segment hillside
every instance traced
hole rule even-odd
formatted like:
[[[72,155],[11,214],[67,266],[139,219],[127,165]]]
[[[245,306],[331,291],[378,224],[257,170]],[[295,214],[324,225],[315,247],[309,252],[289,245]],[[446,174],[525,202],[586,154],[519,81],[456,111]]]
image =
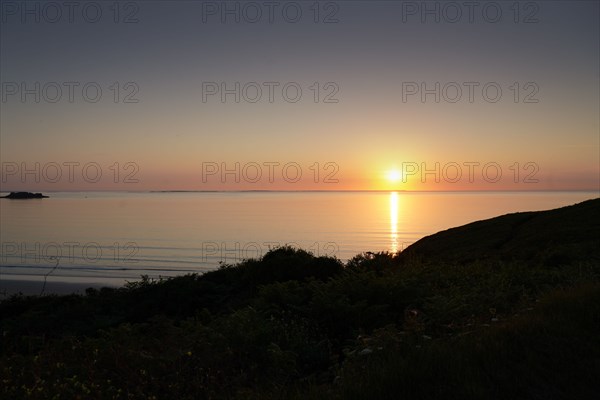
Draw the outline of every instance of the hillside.
[[[509,261],[520,260],[552,266],[575,263],[581,261],[591,261],[600,262],[600,199],[594,199],[567,207],[539,212],[521,212],[475,222],[462,226],[446,230],[423,238],[405,249],[400,258],[404,260],[417,258],[423,260],[465,263],[480,260],[496,260]]]

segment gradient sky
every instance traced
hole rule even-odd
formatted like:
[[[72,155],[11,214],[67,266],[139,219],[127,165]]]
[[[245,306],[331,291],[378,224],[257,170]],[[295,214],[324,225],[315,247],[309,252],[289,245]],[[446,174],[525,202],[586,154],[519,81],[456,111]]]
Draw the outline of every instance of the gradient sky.
[[[24,2],[1,1],[0,74],[3,89],[0,116],[0,155],[3,171],[0,190],[348,190],[599,190],[600,141],[599,8],[598,1],[563,1],[519,2],[519,15],[515,16],[514,1],[476,2],[472,22],[464,5],[461,19],[453,24],[454,9],[441,10],[439,23],[429,14],[422,22],[422,7],[445,7],[446,2],[360,1],[319,2],[319,23],[314,22],[315,1],[298,1],[286,7],[291,17],[298,6],[303,12],[297,23],[287,22],[281,12],[286,2],[277,2],[271,24],[265,2],[258,2],[264,15],[258,23],[246,21],[243,2],[227,2],[229,8],[241,7],[240,23],[230,14],[223,23],[219,14],[225,2],[161,1],[120,2],[120,23],[114,23],[113,1],[97,1],[103,13],[96,24],[84,20],[81,1],[70,22],[67,8],[58,22],[51,22],[56,10],[43,9],[45,2],[26,2],[33,14],[21,14]],[[225,83],[229,87],[250,82],[279,82],[271,104],[265,85],[262,98],[256,103],[215,95],[202,99],[205,82]],[[460,102],[452,103],[429,95],[423,103],[418,93],[403,100],[403,83],[421,84],[478,82],[472,104],[465,85]],[[79,82],[70,103],[65,89],[59,102],[34,101],[34,95],[9,94],[13,83],[34,87],[35,82]],[[128,81],[139,87],[138,103],[114,103],[112,84],[119,81],[121,97],[129,92]],[[294,104],[283,99],[280,87],[291,81],[302,87],[302,98]],[[103,89],[101,100],[93,104],[82,97],[81,86],[93,81]],[[234,174],[202,176],[208,164],[232,168],[240,162],[239,184]],[[490,81],[502,87],[502,97],[495,104],[484,99],[481,88]],[[90,183],[82,179],[82,166],[89,163],[100,166],[103,178]],[[300,165],[303,177],[294,183],[283,180],[282,165]],[[40,171],[40,183],[35,182],[35,174],[20,175],[22,163],[32,170],[37,162],[50,179]],[[435,182],[435,174],[422,175],[422,166],[433,169],[440,164],[440,182]],[[385,178],[390,170],[409,173],[394,183]],[[52,183],[54,163],[62,165],[62,179]],[[66,163],[76,162],[74,181],[69,183]],[[249,181],[255,176],[254,163],[262,166],[262,178],[256,183]],[[537,87],[536,103],[523,103],[524,97]],[[319,103],[313,100],[312,84],[320,83]],[[470,183],[466,163],[478,162]],[[336,104],[321,101],[334,88]],[[498,6],[503,15],[499,22],[489,22]],[[519,82],[519,102],[514,102],[512,84]],[[275,162],[273,183],[268,180],[269,162]],[[124,17],[134,12],[135,23],[122,23]],[[461,166],[462,179],[453,182],[457,165]],[[138,183],[122,182],[130,171]],[[493,182],[496,168],[501,167],[503,177]],[[322,23],[329,14],[339,22]],[[252,18],[256,9],[246,8],[248,18]],[[115,184],[115,162],[121,171]],[[483,165],[493,166],[483,178]],[[36,6],[40,11],[40,23],[35,21]],[[527,16],[538,22],[524,23]],[[515,177],[515,162],[521,172]],[[320,175],[313,174],[317,162]],[[287,180],[294,180],[294,168]]]

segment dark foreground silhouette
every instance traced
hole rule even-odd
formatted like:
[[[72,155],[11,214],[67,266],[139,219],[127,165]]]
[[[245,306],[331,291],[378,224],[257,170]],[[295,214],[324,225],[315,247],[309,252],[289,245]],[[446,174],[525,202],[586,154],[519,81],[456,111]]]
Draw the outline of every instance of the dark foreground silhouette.
[[[600,390],[600,228],[599,224],[600,198],[569,207],[543,212],[513,214],[475,223],[424,238],[398,256],[382,253],[358,255],[346,263],[287,247],[271,250],[259,260],[250,260],[200,275],[189,275],[163,280],[142,279],[119,289],[88,289],[85,296],[12,297],[0,302],[0,398],[201,399],[205,398],[274,399],[286,398],[309,399],[593,399]]]
[[[0,198],[15,199],[32,199],[49,198],[41,193],[21,192],[20,192],[12,192],[8,195]]]

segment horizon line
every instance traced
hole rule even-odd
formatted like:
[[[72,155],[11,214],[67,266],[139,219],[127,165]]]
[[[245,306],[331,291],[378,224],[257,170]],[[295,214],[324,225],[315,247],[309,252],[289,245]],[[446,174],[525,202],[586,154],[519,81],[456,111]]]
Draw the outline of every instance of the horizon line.
[[[325,193],[339,193],[380,192],[387,193],[391,192],[414,193],[504,193],[502,192],[511,193],[520,192],[524,193],[545,192],[598,192],[600,195],[600,188],[594,189],[549,189],[527,190],[508,190],[504,189],[496,190],[417,190],[395,189],[349,189],[327,190],[312,189],[288,190],[255,189],[237,190],[182,190],[178,189],[170,190],[41,190],[41,192],[52,193],[308,193],[312,192]],[[26,190],[0,190],[0,193],[23,192],[34,192]]]

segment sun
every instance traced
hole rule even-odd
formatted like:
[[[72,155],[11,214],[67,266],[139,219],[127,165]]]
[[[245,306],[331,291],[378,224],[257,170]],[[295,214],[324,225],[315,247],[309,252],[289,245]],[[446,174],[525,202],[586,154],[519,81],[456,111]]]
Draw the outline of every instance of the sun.
[[[401,175],[400,171],[396,170],[392,170],[388,171],[386,176],[388,181],[396,183],[394,182],[396,182],[400,181],[401,177]]]

